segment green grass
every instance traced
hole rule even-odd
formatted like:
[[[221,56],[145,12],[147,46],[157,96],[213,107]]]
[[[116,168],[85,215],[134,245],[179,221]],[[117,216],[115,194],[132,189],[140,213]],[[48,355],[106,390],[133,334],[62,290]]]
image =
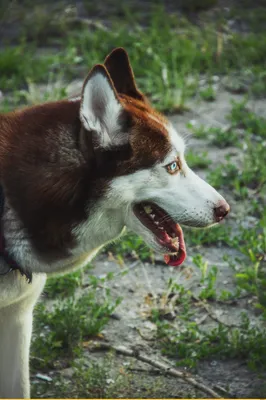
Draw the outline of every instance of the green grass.
[[[266,317],[266,305],[265,298],[266,278],[264,264],[264,259],[266,252],[266,214],[264,209],[264,214],[258,222],[256,227],[248,229],[241,228],[240,234],[234,239],[234,245],[245,255],[247,260],[245,264],[242,261],[236,271],[236,275],[237,283],[240,288],[253,295],[257,296],[258,302]]]
[[[210,86],[205,89],[200,90],[199,93],[200,97],[204,100],[210,102],[214,101],[216,98],[216,93],[212,86]]]
[[[204,303],[198,303],[192,292],[183,286],[170,280],[167,294],[171,293],[171,298],[177,299],[173,305],[175,312],[177,325],[170,323],[164,319],[164,314],[154,307],[152,311],[152,321],[156,323],[158,338],[163,353],[176,360],[176,365],[195,368],[202,359],[240,359],[247,364],[249,368],[262,371],[266,369],[265,359],[266,349],[264,344],[265,328],[251,325],[248,315],[244,314],[238,327],[227,325],[217,320],[216,327],[208,330],[196,322],[201,307],[215,310],[215,302],[221,303],[233,300],[237,301],[238,297],[249,294],[257,297],[257,302],[253,303],[253,307],[259,309],[264,322],[266,317],[266,305],[265,290],[266,286],[265,267],[263,270],[263,258],[266,253],[266,222],[265,215],[254,229],[246,229],[242,228],[241,233],[230,239],[226,239],[227,244],[239,250],[247,258],[245,263],[242,258],[232,264],[229,257],[225,257],[235,272],[236,286],[235,293],[223,290],[218,294],[216,284],[218,270],[217,266],[209,266],[202,256],[198,255],[193,257],[194,264],[200,271],[201,276],[199,284],[202,288],[197,297]],[[201,231],[203,237],[199,242],[204,245],[204,237],[208,231]],[[233,312],[234,301],[231,306]]]
[[[186,160],[190,168],[196,168],[194,169],[201,168],[206,168],[211,164],[211,160],[209,159],[208,158],[208,154],[207,152],[197,153],[189,151],[186,154]]]
[[[265,295],[266,283],[265,261],[266,247],[266,229],[265,208],[266,188],[265,123],[265,119],[252,112],[247,106],[247,100],[232,104],[232,110],[228,118],[232,126],[226,131],[216,128],[210,128],[190,126],[196,136],[205,139],[221,148],[223,143],[244,149],[242,163],[235,164],[228,156],[226,163],[221,163],[209,173],[208,179],[211,184],[226,191],[230,191],[238,201],[247,201],[246,214],[242,215],[243,221],[247,215],[256,215],[257,221],[256,225],[249,228],[242,226],[242,219],[237,220],[238,233],[234,233],[225,225],[207,230],[186,230],[185,235],[188,246],[204,247],[209,245],[230,247],[238,251],[241,257],[235,259],[228,256],[223,258],[234,271],[235,287],[235,292],[223,290],[218,294],[216,286],[216,280],[218,269],[214,266],[209,267],[203,257],[199,255],[193,257],[194,264],[201,270],[201,278],[200,283],[203,288],[197,297],[210,306],[216,302],[226,302],[234,300],[244,295],[253,298],[252,306],[255,313],[259,314],[262,322],[260,328],[251,324],[248,316],[244,316],[241,325],[237,328],[218,323],[216,328],[207,331],[194,322],[193,315],[199,309],[194,307],[194,299],[191,293],[187,292],[178,284],[175,288],[174,293],[179,293],[179,302],[184,303],[183,307],[178,306],[177,314],[184,324],[182,328],[176,329],[166,321],[162,321],[154,309],[154,316],[158,329],[158,336],[164,353],[176,359],[177,365],[183,365],[189,367],[196,367],[201,360],[217,358],[221,359],[240,358],[252,369],[265,370],[265,347],[262,339],[265,334],[263,326],[266,316],[266,299]],[[229,135],[229,143],[226,143],[227,135]]]
[[[131,398],[132,394],[141,398],[142,395],[148,398],[162,398],[167,396],[168,388],[164,385],[164,376],[153,376],[153,374],[147,382],[146,375],[138,372],[138,367],[134,361],[124,362],[117,361],[112,353],[108,353],[107,355],[96,361],[84,357],[78,358],[71,363],[73,373],[70,378],[65,379],[59,376],[56,382],[45,382],[39,381],[36,385],[35,381],[32,387],[31,394],[32,398],[113,398]],[[136,367],[136,372],[131,371]]]
[[[264,341],[266,332],[250,325],[249,320],[244,314],[242,318],[242,322],[238,328],[227,327],[221,323],[215,328],[208,332],[199,328],[195,322],[186,321],[183,328],[179,330],[172,328],[168,322],[163,321],[158,321],[156,314],[153,319],[158,325],[158,339],[161,345],[163,354],[167,355],[176,360],[176,365],[191,368],[196,368],[200,360],[210,360],[214,358],[219,360],[230,359],[239,359],[244,362],[253,370],[265,370],[265,366],[266,349]]]
[[[231,162],[229,157],[225,164],[218,166],[208,174],[208,179],[211,184],[217,188],[227,187],[232,190],[233,190],[237,198],[251,198],[253,191],[256,190],[260,193],[264,193],[265,189],[266,181],[265,147],[265,146],[259,143],[248,141],[243,162],[243,167],[238,166]]]
[[[60,277],[53,278],[49,278],[46,284],[45,289],[45,293],[47,298],[61,298],[73,296],[78,288],[80,288],[82,284],[82,279],[83,275],[82,271],[78,271],[74,273],[73,273]]]
[[[230,8],[229,14],[231,18],[236,18],[239,22],[240,20],[243,22],[254,32],[265,32],[266,22],[266,15],[265,2],[261,0],[254,8],[249,6],[252,4],[250,2],[246,2],[246,5],[241,2],[241,7],[234,6]]]
[[[187,243],[191,246],[208,246],[222,244],[228,244],[230,241],[230,227],[223,225],[212,227],[208,229],[198,229],[184,228]]]
[[[93,35],[83,32],[73,33],[67,40],[67,49],[77,49],[77,55],[81,57],[86,65],[90,66],[103,59],[113,46],[114,40],[117,46],[122,46],[128,49],[135,74],[140,87],[161,110],[185,110],[188,98],[196,93],[197,81],[190,82],[189,76],[192,74],[196,75],[200,73],[223,73],[229,69],[238,69],[243,67],[243,63],[247,64],[261,63],[265,59],[266,41],[264,35],[260,39],[260,44],[252,35],[246,38],[234,34],[229,41],[224,44],[223,53],[218,55],[217,39],[213,32],[206,27],[201,30],[189,24],[180,23],[179,19],[174,16],[165,17],[164,11],[159,9],[153,14],[149,25],[144,29],[137,26],[129,32],[128,27],[121,24],[113,26],[113,31],[109,32],[100,30]],[[241,61],[235,56],[235,52],[246,53]],[[160,31],[160,41],[157,40],[157,31]],[[179,29],[183,30],[181,34],[175,31]],[[252,54],[248,54],[252,47]],[[89,47],[90,53],[86,52]],[[143,63],[145,58],[145,68]]]
[[[213,133],[213,134],[210,141],[211,143],[212,144],[220,148],[223,148],[231,146],[239,146],[240,142],[240,135],[233,130],[231,129],[216,129]]]
[[[237,198],[250,198],[252,201],[252,196],[255,190],[258,195],[263,197],[266,189],[266,164],[265,145],[266,119],[249,110],[246,105],[248,101],[244,100],[238,103],[233,102],[231,112],[228,116],[228,119],[231,123],[231,128],[225,132],[215,128],[215,133],[211,139],[211,143],[216,143],[219,147],[223,147],[222,143],[226,143],[227,135],[229,140],[228,144],[242,147],[243,153],[243,157],[242,162],[237,165],[231,162],[229,155],[226,162],[210,172],[208,178],[211,184],[218,188],[225,187],[232,190]],[[198,137],[209,137],[210,132],[213,133],[213,127],[206,131],[201,127],[194,132]],[[238,133],[234,133],[236,129],[242,129],[241,138]]]
[[[266,73],[264,68],[262,68],[258,67],[260,68],[255,68],[253,69],[255,78],[254,79],[251,86],[251,92],[254,96],[256,98],[265,98],[266,96]]]
[[[239,35],[233,33],[226,41],[218,39],[215,30],[215,26],[205,25],[201,28],[196,27],[184,19],[174,15],[166,15],[163,7],[156,7],[151,15],[146,27],[142,27],[130,20],[130,14],[125,22],[113,23],[112,29],[107,31],[96,27],[94,31],[90,32],[84,27],[64,29],[64,35],[61,39],[56,52],[47,50],[40,56],[34,48],[34,42],[30,47],[23,42],[18,46],[8,48],[0,50],[0,86],[2,90],[17,90],[27,85],[27,81],[36,82],[47,82],[47,77],[52,72],[61,73],[63,79],[69,80],[76,76],[76,68],[80,67],[80,76],[84,77],[87,71],[96,63],[102,62],[110,50],[115,46],[123,46],[128,50],[139,86],[161,110],[173,111],[186,109],[187,101],[197,91],[197,79],[191,82],[191,75],[197,77],[200,73],[209,74],[223,74],[229,70],[239,70],[245,67],[260,65],[266,61],[266,39],[264,34],[257,34]],[[211,93],[201,92],[202,97],[210,99]],[[158,32],[160,32],[160,41],[158,41]],[[131,30],[127,29],[130,22]]]
[[[91,362],[89,364],[82,360],[73,364],[74,368],[73,381],[75,382],[74,386],[71,381],[67,384],[63,384],[63,392],[62,394],[62,387],[57,395],[62,396],[63,393],[66,397],[83,398],[115,398],[122,395],[128,385],[130,385],[130,375],[125,373],[121,373],[123,368],[120,370],[114,366],[114,358],[110,353],[110,356],[105,357],[101,362]],[[112,373],[115,368],[116,374]]]
[[[181,2],[181,9],[184,11],[194,12],[199,11],[207,10],[212,7],[216,5],[217,5],[217,0],[184,0],[182,1]]]
[[[43,4],[37,4],[31,8],[30,12],[26,12],[26,10],[21,9],[20,12],[23,19],[22,30],[22,34],[27,41],[33,41],[39,45],[48,45],[54,38],[58,44],[58,39],[64,37],[66,31],[72,28],[73,30],[73,22],[76,16],[76,12],[75,7],[68,6],[67,8],[62,6],[62,2],[57,2],[58,4],[54,3],[52,12],[47,12],[47,5]]]
[[[241,141],[241,135],[235,131],[234,127],[230,128],[212,127],[207,128],[203,126],[194,126],[188,123],[188,127],[193,133],[197,138],[208,139],[210,143],[220,148],[225,148],[231,146],[239,146]]]
[[[39,368],[43,368],[52,367],[58,357],[64,358],[70,361],[82,346],[82,341],[87,340],[92,337],[96,337],[108,322],[110,316],[121,301],[121,298],[113,299],[110,294],[110,292],[107,288],[103,299],[98,300],[96,290],[98,283],[104,281],[91,276],[91,286],[86,294],[81,297],[72,294],[73,290],[70,291],[71,296],[64,301],[58,300],[49,312],[44,304],[38,304],[35,311],[35,337],[33,341],[32,350],[33,357],[36,356],[34,367]]]
[[[114,364],[114,358],[112,354],[105,356],[100,362],[92,361],[88,362],[85,358],[80,358],[74,361],[72,361],[71,366],[73,370],[72,378],[67,380],[60,378],[56,386],[48,383],[38,383],[38,386],[33,386],[32,395],[33,398],[46,397],[50,397],[50,386],[53,386],[52,390],[54,398],[115,398],[124,393],[130,384],[130,375],[123,372],[121,367],[120,371]]]
[[[238,103],[233,101],[232,110],[228,118],[231,122],[233,127],[240,128],[245,130],[247,134],[252,134],[260,136],[263,138],[266,138],[266,119],[259,116],[248,108],[247,104],[247,100],[244,100]]]
[[[117,260],[123,263],[123,259],[132,258],[138,258],[143,261],[153,261],[153,251],[144,243],[143,239],[136,235],[132,233],[128,233],[120,239],[111,244],[106,247],[106,251],[115,254]]]
[[[9,47],[0,50],[0,86],[3,91],[8,90],[18,90],[27,87],[27,81],[31,80],[35,82],[48,82],[50,74],[54,72],[60,73],[60,57],[52,54],[48,54],[40,56],[36,56],[36,50],[34,46],[29,46],[22,42],[21,45],[14,47]]]
[[[266,120],[251,109],[248,102],[251,96],[266,97],[266,38],[263,23],[266,13],[261,10],[254,10],[237,16],[245,19],[255,30],[244,35],[229,31],[222,36],[215,30],[222,20],[193,25],[183,15],[167,15],[163,7],[155,7],[148,16],[139,15],[120,4],[116,7],[109,0],[106,5],[119,20],[110,20],[110,29],[106,30],[101,26],[90,29],[82,24],[75,25],[69,20],[76,15],[72,9],[69,16],[48,15],[44,6],[35,7],[25,18],[22,37],[17,45],[0,47],[0,88],[5,94],[0,106],[2,112],[23,105],[58,99],[66,96],[66,84],[74,78],[83,79],[93,65],[102,61],[114,47],[123,46],[128,50],[138,84],[158,109],[168,112],[184,112],[192,98],[215,101],[216,95],[211,82],[212,75],[238,77],[231,84],[231,92],[246,92],[248,97],[241,102],[233,102],[226,129],[218,127],[189,126],[196,137],[219,149],[234,146],[241,156],[237,164],[230,155],[223,163],[210,162],[207,152],[187,152],[187,163],[194,168],[209,168],[208,181],[227,197],[229,192],[237,203],[243,205],[243,215],[231,216],[232,229],[228,223],[205,230],[184,229],[189,254],[193,255],[193,266],[199,274],[198,299],[183,285],[170,282],[166,291],[176,298],[174,305],[176,326],[168,321],[160,305],[153,304],[151,318],[157,327],[157,340],[154,346],[158,346],[179,365],[194,368],[203,360],[235,358],[244,361],[250,368],[262,370],[266,368],[265,361],[266,281],[265,261],[266,247],[266,226],[265,209],[266,187]],[[123,396],[123,385],[129,385],[128,375],[118,374],[111,385],[106,384],[112,364],[108,361],[87,364],[82,357],[85,343],[100,334],[121,299],[114,299],[105,288],[105,281],[89,276],[89,288],[84,289],[84,277],[88,278],[88,270],[49,280],[45,289],[47,302],[36,307],[35,336],[32,348],[32,367],[38,371],[69,366],[75,368],[72,382],[62,381],[55,393],[59,396],[87,397],[89,391],[93,397]],[[216,321],[215,327],[207,330],[195,321],[200,310],[205,312],[203,305],[214,308],[222,303],[231,311],[242,295],[248,297],[247,308],[257,314],[262,327],[253,326],[247,316],[243,316],[239,327],[230,327]],[[130,233],[105,249],[121,265],[136,259],[152,262],[155,256],[140,238]],[[228,249],[237,251],[238,257],[224,256],[224,260],[233,272],[235,290],[217,290],[218,266],[209,264],[202,255],[209,245],[226,254]],[[208,6],[208,1],[194,1],[181,3],[187,11]],[[87,14],[102,12],[101,6],[85,1]],[[203,89],[198,86],[202,75],[207,79],[209,87]],[[253,225],[247,227],[244,223],[247,216],[257,217]],[[108,274],[106,280],[114,279],[113,274]],[[73,363],[75,358],[80,358],[82,363]],[[16,12],[26,14],[19,6]],[[40,90],[38,83],[44,83],[44,88]],[[143,27],[138,23],[145,21]],[[83,292],[83,297],[76,296]],[[45,50],[39,47],[45,45]]]

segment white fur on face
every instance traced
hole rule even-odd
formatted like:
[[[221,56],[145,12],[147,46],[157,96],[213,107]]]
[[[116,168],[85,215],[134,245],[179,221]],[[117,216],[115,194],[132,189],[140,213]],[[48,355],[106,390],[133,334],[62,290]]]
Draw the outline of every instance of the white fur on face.
[[[149,169],[140,170],[130,175],[115,178],[111,184],[110,190],[108,194],[108,203],[116,203],[116,207],[120,207],[127,227],[143,237],[146,242],[157,251],[161,250],[155,241],[152,233],[140,223],[132,211],[132,204],[144,201],[150,201],[156,203],[162,208],[178,223],[195,227],[206,227],[215,223],[214,214],[214,209],[223,198],[217,191],[193,172],[186,163],[184,155],[185,145],[183,138],[177,133],[173,126],[169,124],[168,129],[172,145],[172,149],[162,163],[159,163]],[[175,160],[178,155],[182,164],[182,172],[172,175],[167,172],[165,166]]]

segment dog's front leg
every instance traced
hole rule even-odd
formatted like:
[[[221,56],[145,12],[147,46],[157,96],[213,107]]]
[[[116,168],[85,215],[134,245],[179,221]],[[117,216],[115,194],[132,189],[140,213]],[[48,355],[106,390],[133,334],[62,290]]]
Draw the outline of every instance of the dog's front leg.
[[[24,312],[20,313],[18,306],[12,306],[0,311],[0,394],[0,398],[30,398],[29,370],[29,353],[32,328],[32,307]]]

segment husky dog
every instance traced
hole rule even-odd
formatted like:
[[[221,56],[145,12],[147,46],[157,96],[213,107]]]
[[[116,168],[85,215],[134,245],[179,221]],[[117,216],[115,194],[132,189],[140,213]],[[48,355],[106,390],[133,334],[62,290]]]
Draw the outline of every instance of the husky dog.
[[[150,247],[163,255],[166,263],[172,266],[179,266],[186,257],[185,242],[180,224],[193,227],[207,227],[220,221],[229,213],[229,205],[216,190],[196,175],[187,165],[184,154],[185,146],[183,139],[167,119],[152,108],[147,99],[137,87],[127,53],[123,48],[117,48],[107,57],[104,63],[93,67],[84,82],[81,98],[47,103],[0,115],[0,183],[4,201],[1,220],[0,283],[0,398],[26,398],[30,397],[29,372],[29,354],[32,326],[32,315],[34,306],[43,289],[47,275],[67,273],[83,267],[94,257],[102,246],[120,235],[125,226],[142,237]]]

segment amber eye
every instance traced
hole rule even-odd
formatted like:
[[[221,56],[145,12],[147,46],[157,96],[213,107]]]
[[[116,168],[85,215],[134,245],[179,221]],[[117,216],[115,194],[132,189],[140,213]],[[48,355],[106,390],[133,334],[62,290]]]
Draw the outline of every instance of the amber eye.
[[[174,174],[180,170],[180,164],[176,161],[174,161],[166,166],[168,173],[173,174]]]

